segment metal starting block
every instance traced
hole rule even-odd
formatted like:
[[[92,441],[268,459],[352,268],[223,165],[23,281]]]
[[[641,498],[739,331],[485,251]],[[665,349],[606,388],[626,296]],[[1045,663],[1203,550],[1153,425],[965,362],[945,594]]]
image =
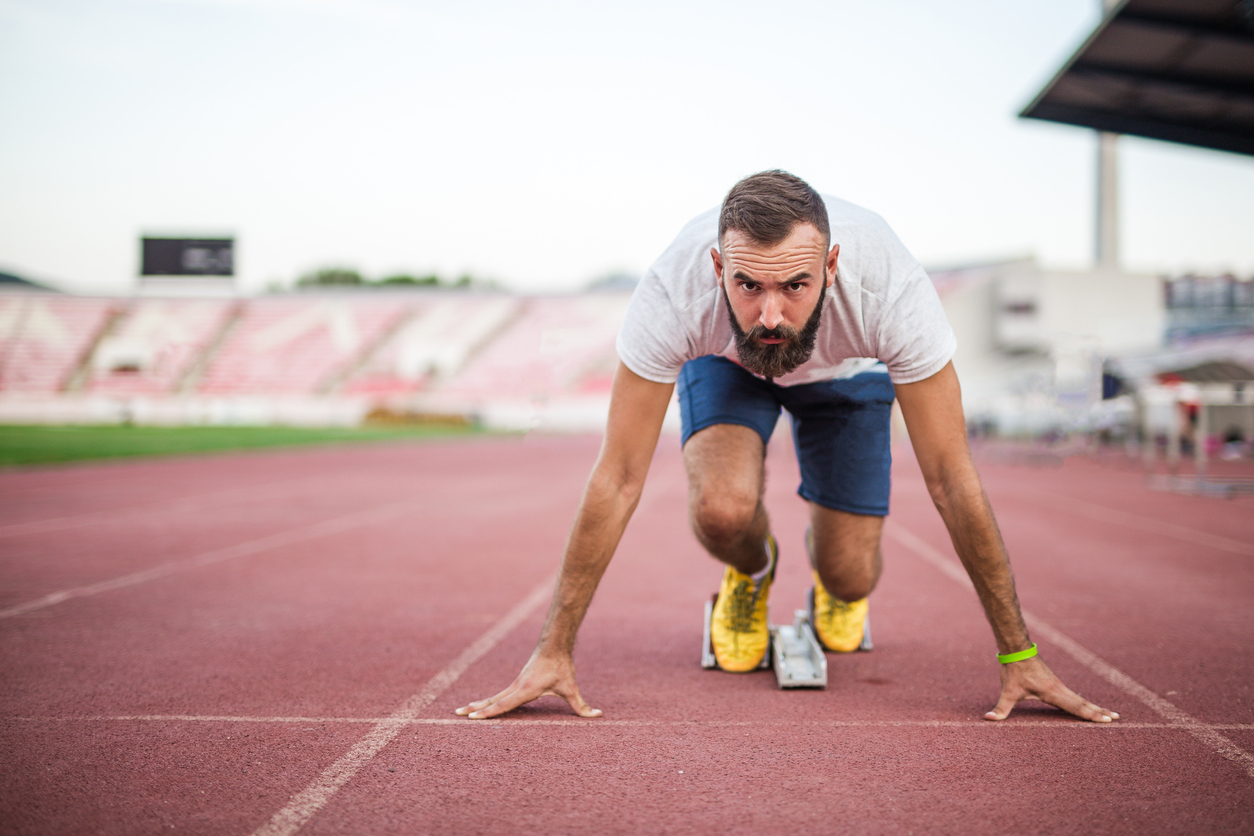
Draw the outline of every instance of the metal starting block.
[[[778,625],[770,628],[771,640],[770,652],[779,687],[784,688],[810,687],[815,688],[827,688],[827,664],[823,649],[814,633],[806,610],[795,610],[794,625]]]
[[[827,666],[825,653],[813,630],[809,609],[795,610],[793,625],[775,625],[769,627],[771,642],[758,670],[774,667],[779,688],[827,688]],[[704,606],[702,664],[703,669],[717,669],[718,665],[713,651],[710,629],[716,595]],[[863,639],[858,651],[870,651],[873,647],[868,616],[864,626]]]
[[[774,668],[779,686],[783,688],[809,687],[814,688],[825,688],[827,683],[826,661],[823,650],[813,632],[806,610],[796,610],[794,625],[770,626],[770,645],[758,669]],[[710,629],[714,603],[713,599],[704,606],[702,665],[704,669],[714,669],[718,667],[713,650]]]

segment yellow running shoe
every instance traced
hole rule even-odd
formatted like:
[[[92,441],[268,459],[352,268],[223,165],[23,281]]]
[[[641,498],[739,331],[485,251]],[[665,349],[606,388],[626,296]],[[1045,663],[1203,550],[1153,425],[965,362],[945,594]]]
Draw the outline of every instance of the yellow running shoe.
[[[815,584],[810,595],[812,625],[819,640],[827,650],[839,652],[851,652],[859,649],[863,640],[869,606],[866,598],[847,603],[830,595],[824,588],[818,573],[814,570],[813,575]]]
[[[777,563],[778,548],[774,538],[768,540],[771,553],[771,571],[756,584],[751,576],[740,573],[730,566],[726,567],[720,590],[714,604],[710,628],[711,641],[718,666],[725,671],[745,672],[757,669],[766,655],[770,642],[767,608],[768,596]]]

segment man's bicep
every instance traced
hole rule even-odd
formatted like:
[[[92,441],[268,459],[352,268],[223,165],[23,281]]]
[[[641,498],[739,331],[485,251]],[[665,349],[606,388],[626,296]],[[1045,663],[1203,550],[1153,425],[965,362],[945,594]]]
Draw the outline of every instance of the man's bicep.
[[[599,462],[621,471],[621,479],[642,482],[651,462],[674,387],[674,383],[658,383],[639,376],[620,361],[614,378],[606,434]]]
[[[962,408],[960,386],[951,361],[932,376],[916,383],[896,385],[896,393],[916,457],[925,476],[929,478],[939,476],[946,465],[969,459],[964,412]]]

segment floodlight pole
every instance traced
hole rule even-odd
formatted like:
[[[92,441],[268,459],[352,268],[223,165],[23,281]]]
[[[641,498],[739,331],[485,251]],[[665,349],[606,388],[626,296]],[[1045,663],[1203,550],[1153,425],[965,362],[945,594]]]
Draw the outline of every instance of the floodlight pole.
[[[1115,272],[1119,269],[1118,222],[1118,133],[1098,132],[1095,256],[1096,265],[1099,270]]]
[[[1116,272],[1119,268],[1118,223],[1118,134],[1099,131],[1098,136],[1095,242],[1095,260],[1098,271]],[[1110,14],[1120,5],[1120,0],[1101,0],[1103,17]]]

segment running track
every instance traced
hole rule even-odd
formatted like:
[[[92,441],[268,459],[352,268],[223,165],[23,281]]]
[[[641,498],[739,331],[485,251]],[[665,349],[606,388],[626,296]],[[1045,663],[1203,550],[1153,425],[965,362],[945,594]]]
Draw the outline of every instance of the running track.
[[[1254,503],[1151,492],[1132,466],[1073,457],[1058,469],[986,462],[981,469],[1012,554],[1025,612],[1046,660],[1073,688],[1124,717],[1108,727],[1084,724],[1045,706],[1021,705],[1004,724],[981,720],[998,693],[995,646],[911,459],[899,449],[882,584],[871,602],[876,651],[830,659],[831,684],[825,692],[780,692],[770,672],[737,676],[698,668],[699,614],[720,573],[687,534],[684,478],[675,438],[664,437],[642,502],[587,618],[576,655],[584,695],[605,717],[580,721],[553,697],[494,721],[456,719],[453,708],[502,688],[525,660],[536,638],[566,531],[598,444],[593,437],[532,437],[331,448],[58,467],[0,473],[0,833],[382,834],[387,833],[1252,833],[1254,824]],[[770,456],[768,495],[784,559],[772,599],[775,621],[787,620],[809,584],[802,554],[805,509],[793,493],[797,473],[780,432]]]

